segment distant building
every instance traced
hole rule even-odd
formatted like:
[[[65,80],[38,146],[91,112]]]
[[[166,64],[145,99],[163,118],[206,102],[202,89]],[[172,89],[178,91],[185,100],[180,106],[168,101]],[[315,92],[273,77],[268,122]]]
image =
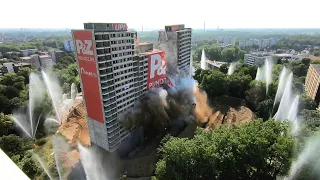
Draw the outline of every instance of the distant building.
[[[159,36],[160,46],[165,52],[166,50],[166,58],[168,62],[172,65],[175,70],[177,69],[181,72],[183,72],[186,76],[190,75],[190,69],[191,47],[191,41],[192,29],[190,28],[185,28],[185,24],[178,24],[180,25],[175,25],[165,26],[165,30],[163,31],[159,31]]]
[[[14,65],[13,63],[14,72],[17,73],[21,70],[19,69],[26,68],[31,68],[31,64],[29,63],[15,63]]]
[[[223,46],[234,45],[235,45],[235,43],[236,39],[232,37],[221,37],[223,38],[219,37],[221,38],[217,38],[218,43]]]
[[[30,63],[30,62],[32,58],[33,57],[28,56],[26,57],[20,57],[21,61],[23,62]]]
[[[10,62],[6,63],[3,63],[3,68],[4,66],[7,70],[5,71],[9,73],[14,73],[14,67],[13,69],[14,64],[13,66],[14,63]]]
[[[259,48],[262,49],[264,49],[270,46],[269,39],[261,39],[259,44]]]
[[[51,56],[49,55],[42,55],[40,56],[39,57],[40,65],[43,67],[49,66],[53,64],[53,61]]]
[[[250,45],[249,46],[249,41],[247,40],[239,40],[239,48],[243,49],[249,47]]]
[[[53,62],[57,62],[61,59],[63,51],[59,50],[49,50],[48,53],[52,58]]]
[[[3,65],[1,69],[2,73],[2,74],[11,73],[18,73],[21,68],[31,67],[30,63],[15,63],[10,62],[6,63],[3,63]]]
[[[24,50],[20,50],[20,54],[22,57],[26,57],[32,54],[33,54],[39,50],[37,49],[26,49]]]
[[[278,38],[274,37],[273,37],[269,39],[269,46],[271,47],[279,43],[277,42],[279,41]]]
[[[249,42],[249,46],[255,46],[253,45],[258,46],[259,46],[260,42],[260,40],[256,39],[250,39]]]
[[[31,58],[30,59],[30,63],[33,68],[39,68],[41,66],[40,62],[39,55],[35,54],[30,56]]]
[[[320,92],[319,88],[320,82],[320,64],[310,64],[307,74],[305,82],[305,86],[307,95],[312,99],[318,104],[319,104],[320,96]]]
[[[29,52],[28,50],[20,50],[20,53],[22,57],[24,57],[28,56]]]
[[[272,55],[274,59],[279,60],[286,60],[290,61],[294,60],[298,60],[301,58],[297,55],[291,54],[274,54]]]
[[[251,66],[259,66],[259,67],[264,65],[265,61],[267,58],[271,59],[273,58],[272,55],[271,55],[267,53],[252,53],[250,54],[245,54],[244,57],[244,63]]]
[[[69,40],[64,40],[64,50],[67,52],[74,52],[74,46],[73,39],[67,39]]]
[[[205,66],[211,69],[219,69],[220,67],[221,66],[225,64],[227,64],[227,62],[216,61],[214,60],[215,61],[207,60],[206,61],[207,66]]]

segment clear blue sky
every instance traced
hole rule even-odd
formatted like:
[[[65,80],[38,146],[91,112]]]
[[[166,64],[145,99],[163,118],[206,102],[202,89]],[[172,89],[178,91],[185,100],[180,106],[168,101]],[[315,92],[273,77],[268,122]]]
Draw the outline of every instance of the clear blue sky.
[[[320,28],[319,15],[320,0],[305,0],[301,1],[285,0],[268,0],[264,1],[260,0],[160,0],[156,1],[150,0],[50,0],[1,0],[0,23],[0,28],[83,28],[83,22],[126,22],[130,28],[141,28],[142,24],[146,28],[162,28],[167,24],[185,23],[187,27],[196,28],[203,28],[203,23],[205,20],[207,28],[246,28]]]

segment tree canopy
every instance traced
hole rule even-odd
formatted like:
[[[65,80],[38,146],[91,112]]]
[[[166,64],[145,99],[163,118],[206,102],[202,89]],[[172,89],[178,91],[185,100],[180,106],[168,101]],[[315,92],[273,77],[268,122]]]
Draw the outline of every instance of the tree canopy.
[[[290,167],[293,152],[294,140],[287,133],[288,126],[286,124],[274,121],[268,121],[264,123],[260,121],[255,121],[241,125],[238,127],[232,127],[222,126],[218,129],[206,131],[199,129],[193,139],[179,138],[168,138],[164,144],[160,147],[159,151],[162,159],[157,163],[156,176],[157,180],[165,180],[170,179],[174,180],[197,179],[274,179],[279,175],[286,175]]]

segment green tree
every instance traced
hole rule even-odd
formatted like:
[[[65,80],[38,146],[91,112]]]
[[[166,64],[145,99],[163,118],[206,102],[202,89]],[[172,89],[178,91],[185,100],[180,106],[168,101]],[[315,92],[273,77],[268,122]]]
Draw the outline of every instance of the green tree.
[[[310,110],[315,110],[316,108],[316,104],[314,100],[313,100],[305,94],[303,94],[300,96],[299,109],[301,110],[305,110],[303,109]]]
[[[22,68],[22,70],[21,68],[17,74],[19,76],[20,76],[24,77],[25,81],[25,84],[29,84],[29,75],[32,70],[33,69],[27,68]]]
[[[238,127],[232,127],[222,126],[218,129],[206,131],[198,130],[194,138],[189,140],[185,138],[172,138],[159,148],[161,159],[157,162],[156,173],[157,180],[165,180],[169,179],[174,180],[197,179],[254,179],[275,179],[279,175],[286,175],[290,167],[293,152],[294,140],[287,134],[288,130],[288,125],[280,122],[272,121],[268,121],[264,123],[260,121],[255,121],[241,125]]]
[[[9,133],[12,129],[13,131],[13,122],[12,118],[8,115],[3,114],[5,113],[0,113],[0,136],[4,136],[9,135]]]
[[[248,75],[240,75],[235,73],[230,76],[229,77],[229,95],[234,97],[243,98],[245,97],[245,93],[249,87],[249,85],[252,80],[252,78]]]
[[[257,71],[257,66],[251,66],[247,67],[243,66],[240,66],[239,69],[239,74],[246,75],[251,75],[249,76],[253,79],[255,79]]]
[[[265,122],[267,120],[271,117],[272,113],[273,107],[274,102],[273,99],[267,99],[263,101],[258,104],[257,109],[257,113],[258,117],[262,118]]]
[[[303,58],[302,61],[303,64],[307,66],[309,66],[311,61],[311,59],[309,58]]]
[[[229,73],[228,72],[228,66],[225,64],[221,65],[219,68],[220,72],[221,72],[225,74]]]
[[[5,136],[0,137],[0,148],[10,157],[15,156],[13,155],[18,155],[23,156],[26,150],[31,149],[32,145],[31,147],[30,144],[26,143],[22,138],[16,135],[12,134]]]
[[[266,97],[266,87],[265,83],[258,81],[251,81],[249,87],[249,88],[246,92],[245,98],[248,105],[250,109],[256,111],[260,102],[264,101]]]
[[[39,169],[31,153],[26,153],[26,154],[18,164],[18,165],[21,169],[29,178],[34,179],[36,175],[39,170]]]
[[[215,60],[219,61],[221,58],[221,48],[217,45],[213,45],[211,46],[206,50],[208,51],[206,55],[207,55],[207,58],[211,60]]]
[[[319,129],[320,125],[320,112],[316,110],[303,110],[301,114],[303,119],[304,119],[303,124],[306,128],[312,131],[315,131]]]
[[[224,95],[227,93],[228,93],[229,87],[229,81],[227,75],[219,71],[209,71],[210,74],[207,75],[207,74],[203,76],[200,86],[201,89],[205,90],[208,95],[208,96],[212,101],[215,97],[219,96]]]
[[[231,47],[226,47],[228,48],[224,48],[221,52],[221,56],[223,61],[227,62],[231,62],[237,59],[234,58],[236,58],[235,55],[235,48]]]
[[[69,88],[67,89],[64,88],[64,93],[69,93],[70,91],[70,87],[72,83],[74,83],[78,86],[80,83],[80,77],[78,75],[78,69],[76,64],[75,63],[67,65],[67,68],[60,70],[59,69],[56,73],[59,79],[61,84],[69,84]]]

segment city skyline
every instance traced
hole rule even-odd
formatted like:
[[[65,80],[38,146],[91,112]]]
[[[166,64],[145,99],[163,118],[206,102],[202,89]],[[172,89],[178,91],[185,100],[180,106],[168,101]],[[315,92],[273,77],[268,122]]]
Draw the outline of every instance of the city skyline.
[[[205,23],[206,28],[210,29],[221,28],[320,28],[320,24],[315,23],[317,15],[317,5],[320,3],[315,0],[304,0],[304,4],[309,4],[307,8],[302,8],[303,5],[286,0],[279,1],[271,0],[264,3],[258,3],[252,0],[235,1],[235,0],[212,2],[208,0],[197,1],[197,3],[187,3],[184,1],[174,1],[164,0],[160,2],[152,3],[145,0],[139,0],[134,3],[128,0],[122,0],[123,6],[115,8],[109,8],[117,5],[106,1],[100,0],[91,0],[90,3],[79,2],[74,0],[66,1],[58,0],[45,6],[42,1],[36,0],[25,1],[16,0],[2,2],[3,7],[15,7],[15,12],[10,8],[5,8],[0,12],[0,16],[9,18],[1,18],[0,28],[60,28],[83,29],[83,22],[120,22],[127,23],[129,28],[138,29],[144,28],[145,29],[162,29],[165,25],[172,24],[184,24],[188,27],[199,29],[203,28]],[[307,20],[304,15],[309,15]],[[94,9],[89,7],[94,5]]]

